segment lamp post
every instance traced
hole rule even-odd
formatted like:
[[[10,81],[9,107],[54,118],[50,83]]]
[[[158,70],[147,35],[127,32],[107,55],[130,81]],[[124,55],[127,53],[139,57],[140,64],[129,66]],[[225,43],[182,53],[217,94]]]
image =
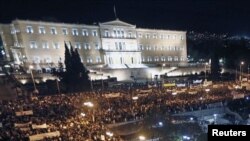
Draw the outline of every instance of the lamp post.
[[[250,69],[248,64],[248,73],[247,77],[248,75],[248,81],[249,79],[249,69]]]
[[[205,83],[207,81],[206,76],[207,68],[206,67],[208,64],[206,61],[205,66],[205,81],[204,79]]]
[[[90,75],[90,79],[91,89],[93,92],[93,88],[92,79]]]
[[[103,72],[101,75],[102,86],[102,90],[104,90],[104,86],[103,79]]]
[[[59,82],[61,80],[56,79],[57,89],[60,96],[61,92],[60,94],[60,89]]]
[[[242,79],[242,67],[244,64],[243,60],[240,64],[240,78],[239,76],[240,80],[239,78],[240,84],[241,87]]]
[[[163,66],[164,68],[166,64],[164,64],[166,63],[162,64],[162,73],[163,71]]]
[[[94,108],[94,104],[91,102],[84,102],[83,105],[93,109],[92,117],[92,121],[95,122],[95,114],[94,116],[95,112],[93,106]]]
[[[33,74],[32,69],[34,68],[31,64],[29,67],[31,73],[32,83],[33,81],[34,92],[38,93],[36,92],[38,92],[36,87]]]

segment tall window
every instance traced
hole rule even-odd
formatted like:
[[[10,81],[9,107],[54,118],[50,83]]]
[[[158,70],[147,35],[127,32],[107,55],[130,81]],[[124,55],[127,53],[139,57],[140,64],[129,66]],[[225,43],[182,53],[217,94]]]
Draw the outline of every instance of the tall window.
[[[128,34],[128,38],[132,38],[132,33],[130,31]]]
[[[72,31],[72,35],[74,36],[78,36],[78,30],[75,28],[73,28]]]
[[[88,32],[87,29],[82,29],[82,35],[84,36],[88,36]]]
[[[33,62],[37,64],[40,63],[40,57],[38,56],[34,56],[33,61]]]
[[[68,31],[67,28],[62,28],[62,31],[63,35],[68,35]]]
[[[157,50],[157,46],[154,46],[154,50],[156,51]]]
[[[45,34],[46,33],[45,28],[46,27],[39,27],[39,34]]]
[[[123,43],[119,42],[119,50],[122,50],[122,44]]]
[[[85,43],[84,47],[86,50],[90,50],[91,49],[89,43]]]
[[[96,59],[96,63],[101,63],[101,59],[100,56],[97,56]]]
[[[47,49],[49,48],[48,42],[42,42],[42,48]]]
[[[37,43],[34,41],[30,41],[30,48],[37,48]]]
[[[115,42],[115,47],[117,51],[119,49],[118,42]]]
[[[105,33],[105,37],[109,37],[110,35],[109,36],[109,31],[106,30]]]
[[[152,59],[149,55],[148,57],[148,62],[151,62],[152,60]]]
[[[45,62],[47,63],[51,63],[52,61],[51,57],[50,56],[46,56],[48,57],[45,57]]]
[[[180,36],[181,40],[184,40],[184,37],[182,35]]]
[[[163,61],[165,61],[165,57],[163,56],[161,56],[161,61],[165,62]]]
[[[80,49],[81,49],[81,44],[78,42],[75,43],[75,48]]]
[[[56,28],[55,27],[51,27],[51,33],[52,35],[56,35],[57,33]]]
[[[124,31],[121,31],[121,37],[124,37]],[[130,38],[131,38],[131,37],[130,36]]]
[[[141,45],[140,43],[139,48],[140,50],[144,50],[142,43]]]
[[[182,55],[180,59],[181,61],[185,61],[185,59]]]
[[[168,56],[168,61],[172,61],[172,57],[170,56]]]
[[[156,34],[153,34],[153,38],[156,39],[157,38]]]
[[[98,50],[100,49],[100,47],[98,43],[95,43],[95,49]]]
[[[150,34],[146,34],[146,38],[149,39],[150,38]]]
[[[178,56],[175,56],[174,59],[174,61],[178,61]]]
[[[91,57],[87,57],[87,63],[92,63],[93,62]]]
[[[146,57],[142,56],[142,62],[145,62],[145,58]]]
[[[138,35],[139,38],[142,38],[142,34],[140,32]]]
[[[59,43],[58,42],[54,42],[53,45],[54,49],[59,49],[60,47]]]
[[[95,30],[92,31],[92,36],[96,36],[94,37],[98,36],[97,31]]]
[[[159,57],[157,56],[155,56],[155,62],[158,62],[159,61]]]
[[[27,26],[26,28],[26,32],[29,33],[33,33],[34,31],[33,32],[33,27],[31,26]]]

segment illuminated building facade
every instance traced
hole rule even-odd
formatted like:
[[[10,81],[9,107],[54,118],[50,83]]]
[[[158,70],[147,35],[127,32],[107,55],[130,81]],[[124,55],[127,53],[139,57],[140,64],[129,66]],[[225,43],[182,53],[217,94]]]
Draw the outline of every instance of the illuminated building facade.
[[[186,32],[184,31],[159,30],[153,29],[138,28],[134,25],[116,19],[116,20],[108,22],[100,23],[97,25],[73,24],[58,23],[38,21],[15,20],[8,24],[0,24],[0,30],[2,42],[4,48],[6,59],[13,62],[13,64],[23,65],[26,67],[33,64],[37,70],[41,70],[43,68],[48,69],[58,66],[58,62],[64,62],[64,43],[69,44],[78,49],[82,61],[87,67],[96,68],[100,67],[113,69],[120,68],[141,68],[155,65],[176,66],[185,65],[187,62]]]

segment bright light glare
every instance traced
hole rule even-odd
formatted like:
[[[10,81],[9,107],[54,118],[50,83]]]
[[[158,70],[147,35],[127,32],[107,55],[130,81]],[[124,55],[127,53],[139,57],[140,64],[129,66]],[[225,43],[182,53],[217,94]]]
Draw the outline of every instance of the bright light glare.
[[[177,92],[173,92],[172,95],[177,95]]]
[[[211,90],[209,89],[205,89],[206,92],[209,92]]]
[[[85,102],[84,105],[89,107],[93,107],[95,105],[91,102]]]
[[[107,130],[106,135],[108,135],[110,137],[114,136],[113,135],[113,133],[108,131]]]
[[[141,141],[145,141],[143,140],[147,139],[143,136],[139,136],[139,140]]]
[[[133,96],[135,97],[132,97],[133,100],[138,100],[138,96]]]
[[[162,122],[157,123],[160,124],[158,125],[162,127],[163,125],[163,123]]]
[[[190,137],[188,136],[183,136],[183,139],[190,140]]]
[[[84,117],[87,115],[85,113],[81,113],[81,116]]]

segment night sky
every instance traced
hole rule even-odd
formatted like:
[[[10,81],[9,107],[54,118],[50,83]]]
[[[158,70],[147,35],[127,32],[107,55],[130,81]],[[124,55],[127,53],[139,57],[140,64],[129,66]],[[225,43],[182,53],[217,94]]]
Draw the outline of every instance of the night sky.
[[[54,21],[69,23],[81,23],[90,24],[107,21],[115,19],[114,12],[114,4],[116,7],[116,11],[119,19],[138,26],[136,27],[150,28],[165,29],[182,30],[204,32],[206,31],[216,33],[228,33],[238,35],[250,35],[250,1],[246,0],[136,0],[124,0],[126,1],[118,0],[45,0],[0,0],[0,23],[8,23],[12,20],[17,18],[20,19],[41,20]]]

